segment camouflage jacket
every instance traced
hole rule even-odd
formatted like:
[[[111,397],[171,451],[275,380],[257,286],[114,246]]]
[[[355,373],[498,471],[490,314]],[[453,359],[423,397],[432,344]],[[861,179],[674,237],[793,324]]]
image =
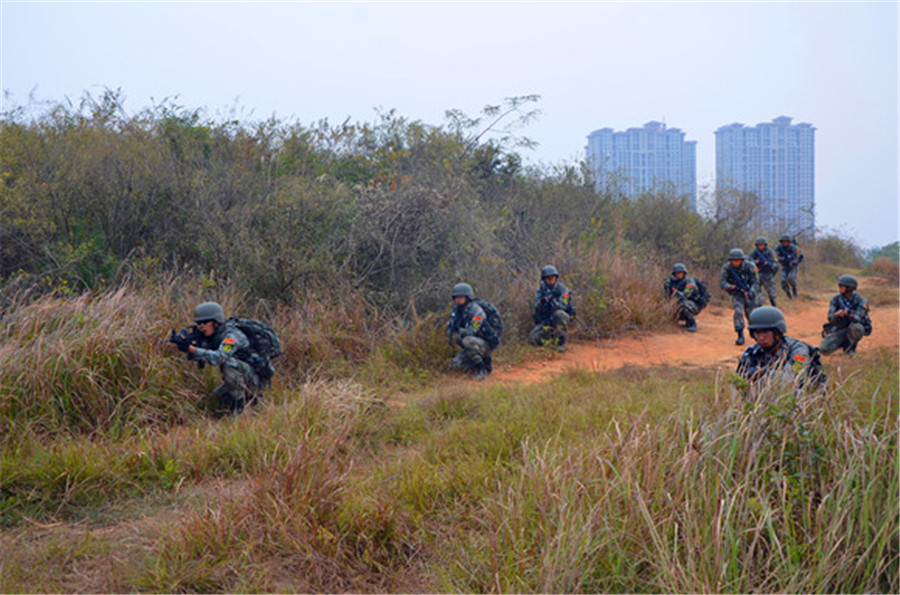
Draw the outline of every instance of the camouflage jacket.
[[[750,258],[756,265],[759,272],[769,275],[775,274],[779,269],[779,264],[774,252],[769,248],[767,247],[762,250],[756,248],[750,253]]]
[[[465,304],[455,306],[450,315],[446,330],[448,337],[452,337],[453,333],[458,333],[460,338],[473,335],[486,339],[481,328],[486,318],[486,315],[482,307],[474,300],[468,300]]]
[[[800,261],[800,252],[796,243],[791,242],[786,246],[779,243],[776,249],[777,258],[782,267],[788,270],[798,265]]]
[[[667,299],[679,294],[685,298],[702,305],[706,305],[700,291],[698,282],[694,278],[687,276],[680,280],[676,276],[671,276],[664,282],[664,292]]]
[[[723,265],[720,276],[720,287],[730,293],[740,293],[742,289],[738,288],[732,289],[732,285],[737,286],[743,284],[747,291],[758,293],[759,287],[757,272],[756,268],[753,263],[745,259],[738,268],[734,268],[729,260]]]
[[[780,346],[773,354],[758,345],[747,348],[739,361],[736,371],[738,375],[758,385],[775,382],[791,384],[796,382],[798,387],[810,381],[817,385],[823,383],[825,379],[817,349],[804,342],[790,337],[784,336]]]
[[[246,335],[229,320],[218,327],[216,332],[213,336],[203,340],[200,346],[196,347],[192,359],[210,364],[214,366],[222,366],[229,358],[234,357],[245,361],[250,353],[250,342]]]
[[[566,285],[558,281],[551,287],[542,281],[536,292],[533,304],[535,323],[552,318],[554,310],[562,310],[571,316],[575,316],[575,310],[571,300],[571,293]]]
[[[869,307],[866,299],[858,293],[853,292],[848,299],[839,293],[832,298],[830,302],[828,314],[828,322],[838,328],[844,328],[848,326],[853,322],[865,324],[871,324],[869,320]],[[836,316],[837,311],[845,310],[849,310],[850,315],[840,317]]]

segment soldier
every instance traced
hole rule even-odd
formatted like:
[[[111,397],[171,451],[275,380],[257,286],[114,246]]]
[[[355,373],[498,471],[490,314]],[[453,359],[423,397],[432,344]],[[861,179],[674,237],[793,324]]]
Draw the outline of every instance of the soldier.
[[[697,327],[695,316],[707,305],[709,297],[705,285],[700,281],[688,276],[688,271],[683,263],[675,263],[672,269],[672,276],[667,279],[664,284],[664,292],[667,299],[678,298],[675,315],[677,320],[684,320],[686,331],[696,333]]]
[[[542,268],[541,273],[541,283],[536,292],[533,304],[533,319],[536,325],[530,333],[528,339],[529,343],[537,346],[544,345],[555,340],[558,352],[565,352],[568,325],[575,316],[575,310],[571,300],[571,295],[569,290],[563,283],[559,282],[559,274],[555,266],[549,265]]]
[[[241,414],[246,404],[254,402],[262,385],[261,379],[249,362],[255,355],[250,346],[250,341],[232,320],[227,320],[222,306],[214,302],[200,303],[195,309],[194,316],[199,338],[188,338],[183,330],[181,336],[173,336],[172,340],[180,350],[188,354],[188,358],[197,361],[199,365],[207,364],[219,366],[224,383],[213,392],[218,397],[220,405],[232,415]]]
[[[749,320],[750,314],[758,304],[759,290],[757,272],[755,267],[750,261],[746,260],[743,251],[739,248],[733,248],[729,254],[729,260],[722,267],[720,278],[720,286],[731,295],[734,309],[734,329],[737,334],[736,345],[741,345],[745,343],[744,332],[744,315]]]
[[[823,326],[822,339],[819,348],[822,353],[827,355],[835,351],[839,348],[843,348],[845,354],[855,354],[858,342],[865,336],[871,334],[872,328],[867,299],[855,292],[858,286],[857,280],[853,275],[845,274],[838,278],[839,293],[831,299],[828,314],[828,322]]]
[[[476,300],[472,287],[466,283],[458,283],[452,289],[451,296],[455,304],[447,325],[447,335],[450,343],[458,345],[461,349],[451,362],[452,368],[475,371],[475,380],[484,380],[492,370],[492,349],[490,331],[486,322],[486,313]]]
[[[788,234],[783,234],[779,241],[779,245],[776,249],[777,257],[781,267],[781,285],[790,300],[797,296],[797,278],[799,265],[802,260],[802,255],[797,245]]]
[[[772,307],[776,306],[776,297],[777,291],[774,279],[779,270],[779,265],[776,257],[774,253],[767,245],[767,241],[765,237],[758,237],[755,243],[755,248],[749,257],[753,260],[758,270],[760,287],[768,296]],[[760,297],[762,300],[763,296],[761,293]]]
[[[796,339],[786,336],[787,326],[783,313],[775,307],[767,306],[755,309],[750,315],[748,328],[751,336],[757,344],[745,350],[737,367],[737,374],[753,383],[757,387],[774,382],[780,382],[799,387],[815,387],[823,385],[826,379],[816,348]]]

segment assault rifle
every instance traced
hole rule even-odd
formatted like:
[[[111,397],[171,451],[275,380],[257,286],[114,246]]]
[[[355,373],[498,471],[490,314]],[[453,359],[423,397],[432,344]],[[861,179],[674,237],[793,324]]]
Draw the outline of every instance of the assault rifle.
[[[178,350],[188,354],[188,359],[193,359],[189,351],[190,345],[198,346],[203,338],[203,336],[196,324],[182,328],[178,333],[173,326],[169,340],[168,341],[175,344]],[[204,362],[200,361],[197,366],[204,368]]]
[[[728,274],[728,281],[744,294],[745,298],[752,302],[756,296],[753,291],[743,280],[735,267],[729,265]]]
[[[759,268],[769,271],[775,271],[776,267],[776,260],[773,255],[773,257],[771,257],[763,251],[760,251],[761,259],[756,261]]]

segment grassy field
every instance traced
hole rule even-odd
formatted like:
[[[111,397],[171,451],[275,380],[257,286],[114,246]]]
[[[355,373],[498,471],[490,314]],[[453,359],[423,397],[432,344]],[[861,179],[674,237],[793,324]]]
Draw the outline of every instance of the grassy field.
[[[862,351],[858,357],[825,359],[832,385],[826,395],[745,394],[728,374],[711,368],[631,367],[608,373],[570,372],[545,383],[524,386],[462,382],[432,367],[426,377],[386,382],[384,371],[413,351],[423,367],[445,356],[425,334],[370,359],[356,380],[328,374],[279,384],[259,407],[237,419],[217,419],[207,413],[196,390],[215,386],[215,371],[190,369],[161,341],[171,304],[124,293],[93,301],[87,298],[40,302],[7,325],[0,348],[0,429],[0,592],[284,592],[899,592],[898,350]],[[869,299],[897,302],[897,288],[879,288]],[[136,316],[148,321],[144,328],[128,328]],[[827,270],[811,283],[830,283]]]

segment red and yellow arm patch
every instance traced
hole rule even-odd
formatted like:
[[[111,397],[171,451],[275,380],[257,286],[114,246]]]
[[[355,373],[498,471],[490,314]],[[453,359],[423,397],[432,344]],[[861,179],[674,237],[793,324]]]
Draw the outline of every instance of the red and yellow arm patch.
[[[473,328],[477,330],[480,326],[482,321],[482,317],[478,316],[474,316],[476,317],[473,317]]]
[[[805,363],[807,358],[804,356],[800,354],[796,354],[795,356],[794,354],[794,360],[801,363]]]
[[[235,341],[233,337],[228,337],[223,340],[221,349],[224,353],[229,354],[234,350],[235,345]]]

